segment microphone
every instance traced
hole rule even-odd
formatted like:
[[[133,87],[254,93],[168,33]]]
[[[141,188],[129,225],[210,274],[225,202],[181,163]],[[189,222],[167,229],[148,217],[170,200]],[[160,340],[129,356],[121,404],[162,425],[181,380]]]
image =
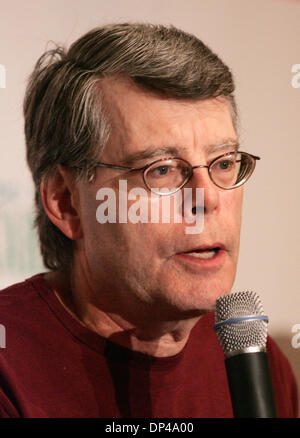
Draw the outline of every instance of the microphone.
[[[248,291],[246,292],[239,292],[223,296],[217,299],[216,303],[214,328],[225,355],[225,363],[233,410],[234,418],[277,418],[276,409],[267,353],[266,352],[267,330],[268,318],[265,314],[259,297],[256,293]]]

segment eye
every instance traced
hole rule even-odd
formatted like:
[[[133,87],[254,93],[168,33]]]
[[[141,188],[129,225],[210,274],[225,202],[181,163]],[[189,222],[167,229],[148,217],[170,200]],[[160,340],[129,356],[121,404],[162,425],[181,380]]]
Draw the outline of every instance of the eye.
[[[232,160],[228,159],[223,159],[217,163],[219,171],[220,170],[229,170],[234,166],[234,162]]]
[[[163,166],[160,166],[153,170],[159,175],[162,176],[162,175],[166,175],[167,174],[169,170],[169,166],[165,166],[167,165]]]
[[[150,169],[149,174],[149,176],[154,177],[162,177],[167,175],[170,174],[173,169],[172,166],[166,165],[160,165],[162,166],[157,166],[152,169]]]

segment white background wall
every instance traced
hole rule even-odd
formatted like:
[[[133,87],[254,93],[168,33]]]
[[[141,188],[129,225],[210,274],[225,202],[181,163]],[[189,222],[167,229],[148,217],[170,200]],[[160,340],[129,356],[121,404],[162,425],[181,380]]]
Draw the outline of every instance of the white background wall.
[[[91,28],[109,22],[136,20],[175,25],[196,35],[210,46],[232,68],[237,84],[236,94],[242,121],[241,139],[242,149],[261,156],[255,175],[245,189],[244,214],[239,267],[234,290],[254,290],[261,296],[266,311],[270,318],[269,330],[290,360],[297,378],[300,383],[300,335],[292,332],[298,323],[300,332],[299,252],[299,200],[300,82],[292,71],[292,66],[300,63],[300,2],[279,0],[108,0],[0,0],[0,64],[5,67],[0,69],[0,288],[43,270],[34,234],[32,230],[32,185],[25,161],[22,110],[22,102],[27,78],[36,60],[46,48],[49,39],[67,45]],[[1,74],[5,68],[6,78]]]

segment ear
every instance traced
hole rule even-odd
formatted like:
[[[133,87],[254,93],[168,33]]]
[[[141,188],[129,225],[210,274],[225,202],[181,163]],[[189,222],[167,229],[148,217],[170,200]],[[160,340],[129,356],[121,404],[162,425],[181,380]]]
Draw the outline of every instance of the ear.
[[[73,240],[79,240],[83,235],[79,212],[79,199],[78,192],[75,181],[75,176],[72,170],[59,165],[56,170],[49,176],[42,181],[40,189],[43,202],[46,213],[53,224],[57,226],[67,237]]]

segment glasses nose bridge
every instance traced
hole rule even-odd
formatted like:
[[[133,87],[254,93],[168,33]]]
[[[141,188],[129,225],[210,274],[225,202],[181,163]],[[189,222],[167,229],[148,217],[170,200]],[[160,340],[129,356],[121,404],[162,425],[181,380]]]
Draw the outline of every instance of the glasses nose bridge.
[[[209,172],[209,165],[198,165],[196,166],[191,166],[192,171],[191,174],[191,179],[193,175],[194,174],[194,170],[200,169],[207,168]]]
[[[209,166],[210,165],[199,165],[195,166],[192,166],[192,170],[194,171],[195,169],[202,168],[207,168],[208,170]]]
[[[210,181],[211,179],[209,169],[210,166],[208,165],[199,165],[195,166],[191,166],[191,168],[192,172],[191,172],[189,180],[184,184],[186,184],[192,179],[194,174],[194,170],[206,168],[208,169],[208,176],[210,177]]]

